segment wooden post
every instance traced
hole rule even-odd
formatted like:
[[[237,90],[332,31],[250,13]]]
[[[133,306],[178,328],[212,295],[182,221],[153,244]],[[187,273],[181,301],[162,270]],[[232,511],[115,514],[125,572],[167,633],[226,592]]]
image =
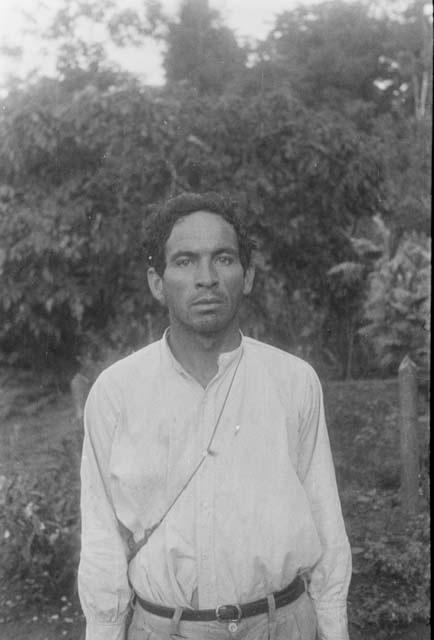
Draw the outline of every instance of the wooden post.
[[[408,355],[402,360],[399,370],[400,428],[401,472],[401,504],[403,512],[409,515],[416,512],[419,492],[419,452],[417,428],[418,413],[417,408],[418,391],[417,386],[417,369],[415,364]]]

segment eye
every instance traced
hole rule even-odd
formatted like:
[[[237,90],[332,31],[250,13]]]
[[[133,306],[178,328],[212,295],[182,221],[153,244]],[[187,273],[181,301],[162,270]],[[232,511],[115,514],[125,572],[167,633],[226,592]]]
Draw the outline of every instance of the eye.
[[[234,260],[234,259],[231,255],[227,254],[222,254],[217,257],[217,262],[220,264],[226,265],[230,265],[233,264]]]
[[[181,257],[176,260],[176,266],[183,267],[185,267],[191,264],[191,258],[189,257]]]

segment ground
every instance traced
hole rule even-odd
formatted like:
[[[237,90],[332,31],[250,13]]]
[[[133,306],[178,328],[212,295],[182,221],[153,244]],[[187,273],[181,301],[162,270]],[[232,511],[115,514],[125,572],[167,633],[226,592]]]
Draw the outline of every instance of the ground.
[[[398,390],[396,380],[369,380],[348,382],[329,382],[324,385],[325,402],[331,441],[345,521],[353,552],[353,577],[349,600],[351,627],[351,640],[427,640],[430,635],[430,626],[420,621],[405,627],[390,625],[365,626],[358,607],[361,595],[381,586],[375,575],[366,572],[366,550],[368,541],[380,539],[384,532],[392,529],[403,520],[399,507],[399,453]],[[37,474],[46,469],[58,458],[63,438],[80,428],[75,418],[72,400],[68,390],[53,381],[33,374],[4,368],[0,370],[0,479],[14,473],[31,470]],[[4,640],[58,640],[82,640],[83,622],[76,594],[65,594],[54,603],[22,605],[23,592],[20,584],[3,584],[0,588],[0,637]],[[422,452],[428,447],[427,433],[426,398],[420,397],[419,436]],[[425,498],[421,497],[420,509],[426,509]]]

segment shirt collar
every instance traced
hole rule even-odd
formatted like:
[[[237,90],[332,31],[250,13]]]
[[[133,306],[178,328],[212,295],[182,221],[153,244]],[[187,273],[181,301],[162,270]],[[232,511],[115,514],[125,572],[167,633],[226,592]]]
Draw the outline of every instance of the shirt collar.
[[[221,353],[218,358],[218,372],[215,377],[219,376],[229,369],[232,363],[236,361],[241,357],[244,350],[244,343],[245,339],[243,334],[240,330],[240,344],[234,349],[230,351]],[[169,345],[168,338],[170,331],[170,326],[165,330],[161,340],[161,346],[165,359],[169,364],[171,366],[183,376],[192,379],[192,376],[187,372],[179,361],[175,357]]]

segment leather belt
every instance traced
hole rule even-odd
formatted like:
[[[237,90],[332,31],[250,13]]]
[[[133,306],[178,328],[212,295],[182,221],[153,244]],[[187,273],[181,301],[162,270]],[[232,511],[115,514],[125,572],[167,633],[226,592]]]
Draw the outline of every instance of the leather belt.
[[[213,609],[201,609],[197,610],[185,608],[182,611],[181,619],[188,621],[212,621],[216,620],[224,622],[238,621],[243,617],[248,617],[268,612],[268,598],[264,598],[243,604],[232,604],[220,605]],[[273,593],[276,609],[286,605],[296,600],[305,591],[305,585],[303,579],[298,575],[288,586],[281,590]],[[152,603],[143,599],[136,594],[136,600],[144,610],[155,615],[166,618],[173,618],[176,609]]]

